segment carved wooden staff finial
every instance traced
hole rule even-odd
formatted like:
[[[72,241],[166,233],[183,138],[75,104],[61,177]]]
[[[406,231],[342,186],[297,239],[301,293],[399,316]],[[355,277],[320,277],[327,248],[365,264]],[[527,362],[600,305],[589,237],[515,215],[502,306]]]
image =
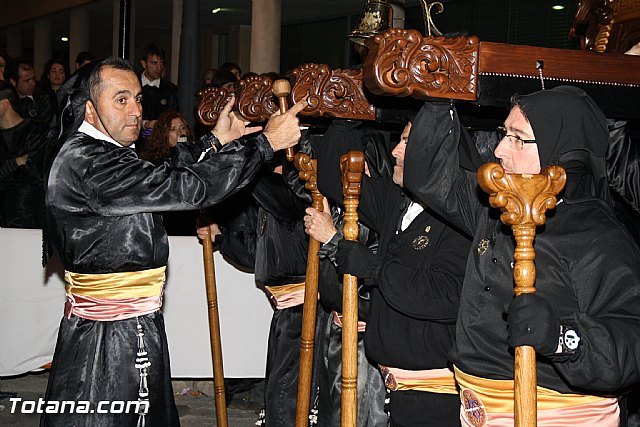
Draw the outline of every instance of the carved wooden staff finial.
[[[503,223],[511,225],[516,243],[514,255],[515,264],[513,272],[516,296],[525,293],[535,293],[535,254],[533,243],[537,226],[543,225],[546,220],[545,211],[555,208],[557,202],[556,195],[564,188],[566,181],[566,173],[561,166],[551,166],[546,168],[539,174],[534,175],[524,174],[507,174],[498,163],[488,163],[481,166],[477,172],[478,183],[483,190],[491,195],[489,199],[491,206],[501,209],[502,213],[500,218]],[[520,427],[537,426],[536,359],[535,349],[530,346],[520,346],[515,348],[514,375],[514,390],[515,426]]]
[[[319,264],[318,251],[321,244],[311,236],[309,242],[305,283],[305,292],[303,310],[303,320],[301,336],[299,378],[297,394],[296,421],[296,427],[307,427],[309,422],[309,414],[314,352],[317,303],[318,297],[318,278]],[[295,156],[295,166],[299,171],[300,178],[305,181],[305,188],[311,192],[312,198],[312,207],[321,212],[323,211],[323,197],[317,188],[317,161],[307,154],[298,152]]]
[[[345,274],[343,278],[343,307],[342,330],[342,389],[341,412],[341,427],[351,427],[357,425],[357,386],[358,364],[357,344],[358,336],[357,324],[358,320],[358,306],[357,277]],[[364,153],[360,151],[350,151],[346,154],[341,156],[340,161],[342,176],[342,183],[345,209],[343,230],[345,239],[355,241],[358,237],[358,216],[357,211],[361,189],[362,176],[364,171]]]

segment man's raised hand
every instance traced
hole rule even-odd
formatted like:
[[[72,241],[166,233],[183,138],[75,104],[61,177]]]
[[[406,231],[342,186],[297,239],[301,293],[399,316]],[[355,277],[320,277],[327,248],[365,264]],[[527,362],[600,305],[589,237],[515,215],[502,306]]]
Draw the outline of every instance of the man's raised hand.
[[[212,132],[220,142],[223,145],[248,134],[262,130],[262,126],[249,126],[250,122],[244,120],[237,114],[231,111],[235,102],[235,95],[231,95],[229,100],[220,113],[215,127]]]
[[[297,103],[284,114],[277,112],[272,115],[266,125],[264,132],[265,136],[271,145],[274,151],[285,149],[293,146],[298,143],[301,136],[297,114],[307,106],[307,99],[305,98]]]

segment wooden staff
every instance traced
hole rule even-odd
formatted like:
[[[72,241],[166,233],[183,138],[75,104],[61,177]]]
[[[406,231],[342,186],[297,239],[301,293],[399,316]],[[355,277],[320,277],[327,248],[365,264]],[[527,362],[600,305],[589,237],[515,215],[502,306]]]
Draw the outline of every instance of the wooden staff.
[[[481,166],[477,172],[478,183],[485,192],[491,194],[489,199],[491,206],[502,209],[501,220],[504,224],[511,225],[516,242],[516,246],[514,254],[515,264],[513,271],[516,296],[525,293],[535,293],[535,252],[533,246],[536,228],[546,222],[545,210],[555,208],[557,202],[556,195],[564,188],[566,181],[566,174],[563,168],[556,166],[547,167],[538,175],[522,174],[506,174],[502,166],[496,163],[488,163]],[[515,348],[514,373],[514,418],[516,427],[533,427],[537,425],[536,357],[535,349],[530,346],[520,346]]]
[[[287,97],[291,91],[291,86],[288,80],[284,79],[278,79],[273,84],[273,94],[278,98],[279,104],[279,109],[281,114],[285,114],[288,109],[287,101]],[[293,148],[290,147],[286,149],[286,157],[288,161],[294,161],[294,153]]]
[[[213,253],[213,245],[211,239],[211,230],[207,225],[207,235],[203,242],[203,257],[207,298],[211,352],[212,358],[214,377],[214,392],[216,412],[217,426],[222,427],[227,427],[228,423],[224,382],[224,377],[218,306]]]
[[[305,279],[305,290],[300,349],[300,358],[296,413],[296,427],[308,427],[313,365],[313,354],[315,342],[316,313],[317,307],[319,259],[317,254],[321,244],[314,238],[310,238],[308,250],[307,265]],[[300,178],[305,181],[305,187],[312,192],[312,206],[319,211],[323,212],[322,195],[317,189],[317,173],[316,160],[312,160],[308,154],[299,153],[294,156],[293,148],[286,148],[286,156],[289,161],[294,161],[295,166],[300,172]],[[273,82],[273,92],[279,101],[280,114],[287,113],[287,98],[292,88],[287,80],[281,79]]]
[[[311,388],[312,382],[314,343],[315,344],[316,310],[317,309],[319,264],[318,251],[321,243],[310,236],[308,251],[305,285],[305,296],[303,308],[303,320],[301,338],[299,376],[297,394],[296,427],[308,427]],[[317,161],[304,153],[296,153],[295,158],[295,166],[300,172],[300,178],[305,181],[305,187],[312,192],[312,207],[321,212],[323,211],[323,197],[317,188]]]
[[[357,425],[357,391],[358,357],[357,350],[358,332],[357,328],[358,318],[358,290],[357,277],[345,274],[343,278],[343,307],[342,330],[342,387],[341,410],[341,427],[353,427]],[[358,217],[357,210],[361,189],[362,175],[364,171],[364,153],[360,151],[351,151],[341,156],[340,161],[345,210],[343,231],[345,239],[355,241],[358,237]]]

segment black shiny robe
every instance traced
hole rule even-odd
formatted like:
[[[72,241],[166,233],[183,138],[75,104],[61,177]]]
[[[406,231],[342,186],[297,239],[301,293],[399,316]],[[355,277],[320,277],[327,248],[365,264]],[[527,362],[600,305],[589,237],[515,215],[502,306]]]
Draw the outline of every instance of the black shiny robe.
[[[273,151],[263,135],[243,142],[231,142],[216,154],[206,153],[202,161],[195,163],[208,145],[208,136],[193,144],[183,144],[177,156],[158,166],[138,158],[134,150],[77,132],[66,141],[52,164],[46,198],[49,242],[67,270],[79,273],[106,273],[145,270],[166,265],[169,251],[167,236],[159,212],[202,208],[221,201],[250,182],[264,161],[272,157]],[[162,313],[158,311],[147,315],[111,322],[94,321],[75,316],[61,320],[46,396],[46,400],[90,401],[93,406],[102,400],[137,400],[140,372],[135,366],[139,343],[137,333],[142,330],[145,349],[150,365],[147,369],[149,411],[145,417],[146,425],[176,426],[180,424],[173,396],[167,344]],[[40,426],[136,426],[138,414],[95,414],[42,414]]]
[[[44,123],[29,119],[25,119],[13,128],[0,130],[0,227],[27,228],[42,228],[43,222],[43,201],[44,187],[43,182],[45,154],[48,149],[47,138],[48,126]],[[29,156],[26,165],[18,166],[15,159],[25,154]]]
[[[616,221],[610,208],[604,202],[586,201],[577,203],[560,202],[554,210],[548,212],[546,224],[538,229],[534,244],[536,255],[536,292],[550,304],[561,323],[576,327],[582,339],[578,352],[572,356],[537,357],[537,379],[539,385],[564,393],[613,393],[640,380],[640,264],[640,251],[622,225]],[[487,198],[478,187],[475,174],[459,169],[457,151],[459,130],[456,112],[452,121],[447,104],[426,104],[413,125],[406,152],[404,178],[406,187],[435,210],[474,237],[468,258],[456,333],[456,344],[451,356],[453,363],[467,373],[491,379],[513,379],[513,350],[507,345],[507,322],[504,313],[513,296],[513,254],[515,243],[510,231],[498,222],[498,212],[488,206]],[[478,250],[482,238],[491,242],[486,251]]]
[[[145,270],[166,265],[169,252],[168,241],[159,212],[174,210],[192,210],[206,207],[219,202],[248,184],[260,169],[262,163],[272,157],[273,150],[264,136],[260,135],[243,142],[231,142],[216,154],[207,153],[202,162],[194,163],[207,147],[206,139],[190,144],[181,144],[181,154],[158,166],[138,158],[133,149],[94,139],[78,131],[62,147],[51,168],[46,198],[48,227],[52,246],[67,270],[79,273],[104,273]]]

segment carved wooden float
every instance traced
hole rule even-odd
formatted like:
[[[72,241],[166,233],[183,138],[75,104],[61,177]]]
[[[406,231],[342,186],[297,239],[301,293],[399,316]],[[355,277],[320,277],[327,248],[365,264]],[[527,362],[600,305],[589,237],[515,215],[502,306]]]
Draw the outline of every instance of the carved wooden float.
[[[620,54],[603,54],[585,51],[545,48],[478,41],[478,37],[424,37],[417,30],[390,29],[368,40],[369,53],[364,66],[364,81],[368,90],[375,94],[424,99],[446,99],[458,101],[471,101],[480,105],[507,107],[511,96],[515,93],[527,93],[564,84],[572,84],[583,88],[596,100],[607,115],[614,117],[640,117],[640,110],[636,108],[640,93],[640,57]]]

